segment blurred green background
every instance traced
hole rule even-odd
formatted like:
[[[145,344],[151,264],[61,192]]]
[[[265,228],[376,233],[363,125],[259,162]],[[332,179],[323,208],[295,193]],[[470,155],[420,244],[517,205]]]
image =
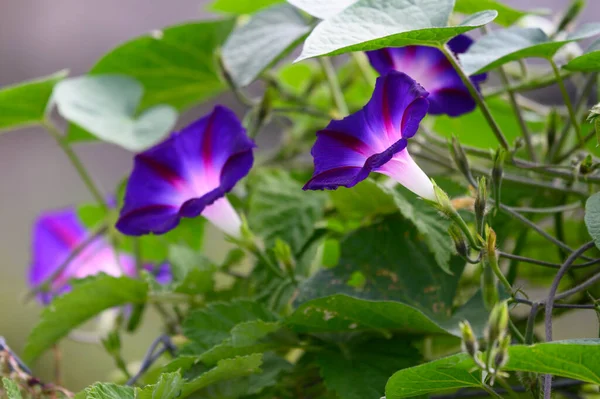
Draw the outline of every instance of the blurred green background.
[[[103,54],[121,42],[162,27],[187,21],[212,17],[205,9],[209,0],[179,0],[175,1],[113,0],[95,1],[79,0],[42,1],[36,0],[1,0],[0,8],[0,86],[49,74],[68,67],[73,75],[84,73]],[[91,199],[85,188],[54,141],[39,129],[23,129],[0,136],[0,268],[0,333],[17,353],[21,351],[27,336],[38,318],[40,308],[34,301],[25,305],[23,298],[27,289],[25,277],[30,255],[30,229],[33,221],[41,211],[84,202]],[[63,352],[63,377],[65,386],[75,391],[96,380],[106,380],[114,364],[101,347],[66,341],[60,345]],[[77,151],[95,179],[107,195],[131,168],[132,155],[114,146],[102,144],[79,145]],[[152,340],[159,335],[158,316],[150,311],[140,332],[134,337],[125,337],[124,354],[128,361],[139,360]],[[591,314],[575,313],[557,323],[556,339],[598,335],[598,324]],[[221,234],[209,227],[206,234],[205,246],[207,254],[216,259],[221,259],[224,246]],[[533,0],[526,2],[511,0],[505,2],[518,7],[545,7],[558,11],[565,7],[569,0]],[[53,380],[53,356],[46,355],[33,368],[41,379]],[[591,21],[600,14],[600,1],[592,0],[581,20]],[[201,115],[211,104],[183,114],[181,124]],[[233,104],[232,97],[224,96],[217,100],[221,103]]]

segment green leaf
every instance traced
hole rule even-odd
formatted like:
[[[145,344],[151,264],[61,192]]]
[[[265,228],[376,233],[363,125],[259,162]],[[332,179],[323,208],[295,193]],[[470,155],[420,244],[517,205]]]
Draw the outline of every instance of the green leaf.
[[[185,384],[180,398],[184,398],[199,390],[213,384],[242,377],[261,372],[262,359],[263,354],[256,353],[248,356],[243,356],[230,359],[225,359],[218,362],[217,366],[207,371],[191,381]]]
[[[326,1],[318,0],[288,0],[289,3],[311,15],[321,19],[326,19],[332,17],[351,5],[357,2],[357,0],[330,0]]]
[[[226,87],[220,79],[217,65],[214,55],[217,48],[221,46],[233,27],[233,20],[219,20],[171,26],[151,34],[134,39],[119,46],[103,57],[91,70],[91,74],[103,74],[112,73],[129,75],[142,83],[145,89],[144,96],[141,105],[143,109],[156,104],[169,104],[179,109],[200,103],[222,91]]]
[[[452,257],[450,264],[451,276],[441,270],[419,232],[411,223],[396,216],[391,216],[382,222],[352,233],[341,244],[342,251],[337,268],[321,270],[301,285],[298,300],[301,306],[285,321],[293,330],[299,332],[322,332],[376,330],[389,330],[419,333],[448,333],[459,336],[458,323],[467,313],[479,335],[488,316],[479,297],[475,297],[464,308],[452,313],[453,302],[464,263],[459,257]],[[364,284],[354,284],[357,271],[364,277]]]
[[[588,198],[585,209],[585,216],[584,220],[590,235],[594,240],[598,248],[600,248],[600,193],[597,193]]]
[[[178,245],[173,245],[169,247],[169,259],[171,266],[171,270],[175,284],[174,291],[180,293],[192,295],[203,294],[211,291],[214,287],[214,283],[213,276],[217,269],[215,265],[207,258],[202,254],[193,250],[186,246]]]
[[[6,377],[2,377],[2,381],[7,399],[22,399],[22,396],[18,386],[14,381]]]
[[[99,75],[97,76],[83,76],[64,80],[55,86],[53,96],[53,101],[56,105],[61,116],[83,128],[101,140],[118,145],[132,152],[140,152],[152,146],[162,140],[175,124],[178,114],[174,107],[167,105],[157,105],[147,109],[138,116],[136,111],[142,98],[143,88],[141,84],[131,77],[119,75]]]
[[[283,2],[285,0],[216,0],[210,4],[208,8],[211,11],[227,13],[239,15],[240,14],[251,14],[264,8]]]
[[[471,371],[475,365],[472,359],[466,354],[459,354],[414,367],[401,370],[392,375],[387,383],[385,390],[386,399],[395,399],[406,398],[438,392],[458,389],[463,388],[481,388],[481,373],[479,370]]]
[[[222,50],[223,62],[228,72],[237,86],[243,87],[253,82],[265,69],[290,52],[309,31],[310,27],[302,16],[292,7],[286,4],[271,7],[253,15],[247,23],[236,28],[227,40]]]
[[[470,75],[485,72],[500,66],[508,62],[526,58],[542,58],[549,59],[553,57],[559,49],[567,43],[591,37],[600,34],[600,23],[581,25],[577,31],[570,34],[565,40],[553,41],[539,28],[525,28],[513,27],[493,31],[482,37],[473,44],[466,53],[459,55],[459,59],[466,73]]]
[[[435,118],[433,128],[436,133],[449,138],[456,134],[461,144],[493,149],[497,148],[498,142],[480,110],[476,108],[473,112],[457,117],[439,116]],[[500,98],[490,98],[485,100],[492,114],[509,142],[513,142],[516,138],[520,136],[520,131],[517,118],[513,108],[507,102]],[[533,132],[543,131],[545,127],[545,119],[533,113],[522,110],[522,114],[526,122],[529,129]]]
[[[100,383],[98,382],[87,388],[76,396],[77,398],[86,399],[134,399],[134,388],[126,386],[121,386],[111,383]]]
[[[97,276],[91,277],[76,285],[71,292],[56,298],[42,312],[40,321],[29,336],[24,351],[24,358],[29,362],[33,360],[76,327],[107,309],[127,304],[141,304],[145,302],[148,288],[145,282],[125,277],[113,277],[102,274]]]
[[[600,384],[600,339],[582,339],[580,340],[569,340],[538,344],[530,346],[510,346],[509,351],[509,361],[505,369],[512,371],[527,371],[542,374],[551,374],[557,376],[574,379],[595,384]]]
[[[294,253],[298,253],[307,242],[315,230],[315,224],[323,215],[327,194],[320,192],[302,191],[301,184],[291,178],[287,173],[281,171],[265,172],[258,175],[252,183],[250,198],[248,219],[251,229],[266,241],[267,246],[272,246],[278,237],[290,245]]]
[[[180,110],[202,102],[224,91],[226,86],[221,79],[215,56],[216,51],[223,43],[233,28],[234,20],[218,20],[214,21],[189,23],[168,27],[131,40],[120,45],[101,58],[91,70],[90,74],[120,74],[127,75],[139,81],[144,86],[144,94],[138,112],[142,112],[148,108],[160,104],[168,104]],[[67,135],[70,141],[91,140],[91,135],[80,128],[71,126]]]
[[[251,345],[266,336],[280,329],[281,325],[279,321],[272,322],[268,322],[261,320],[251,320],[253,321],[243,322],[235,326],[231,331],[231,344],[235,347],[241,347]]]
[[[368,178],[351,189],[341,188],[330,193],[332,201],[343,217],[359,219],[368,218],[378,215],[394,213],[400,210],[403,216],[415,225],[433,254],[440,267],[450,274],[448,262],[455,249],[447,232],[449,222],[441,217],[434,208],[420,200],[407,190],[399,189],[395,191],[387,188]]]
[[[329,193],[334,206],[343,217],[347,219],[362,220],[378,215],[393,213],[399,211],[392,192],[380,185],[372,179],[366,179],[350,189],[343,187]]]
[[[174,399],[179,397],[184,384],[184,382],[179,372],[174,372],[162,374],[156,384],[147,386],[142,389],[136,387],[135,398],[138,399]]]
[[[409,45],[441,46],[456,35],[466,32],[491,22],[497,15],[497,11],[486,11],[469,16],[460,25],[449,27],[448,20],[454,4],[454,0],[392,0],[383,2],[370,0],[361,0],[332,17],[321,22],[306,39],[303,50],[297,61],[309,58],[358,51],[374,50],[386,47],[399,47]]]
[[[471,14],[487,10],[494,10],[498,12],[498,15],[494,22],[500,25],[509,26],[513,24],[521,18],[529,14],[528,12],[515,9],[496,0],[456,0],[456,4],[454,10],[456,12],[467,14]]]
[[[61,71],[45,77],[20,83],[15,85],[0,88],[0,131],[10,129],[41,123],[46,115],[48,103],[55,85],[67,76],[67,71]]]
[[[596,384],[600,384],[600,340],[596,339],[561,341],[526,346],[518,345],[509,347],[509,362],[503,369],[509,371],[531,372],[539,374],[550,374]],[[436,392],[464,388],[472,388],[481,387],[481,378],[480,371],[471,371],[476,368],[472,359],[467,354],[459,354],[411,368],[398,371],[390,378],[386,387],[386,399],[393,399],[406,398]]]
[[[573,71],[591,72],[595,72],[600,71],[600,40],[597,40],[589,46],[582,55],[573,59],[564,66],[565,69]]]
[[[194,347],[200,351],[205,351],[229,338],[233,328],[240,323],[257,320],[262,320],[268,322],[277,321],[277,316],[268,310],[261,304],[254,301],[238,299],[227,303],[211,303],[205,308],[193,311],[183,323],[183,329],[184,335],[194,342]]]
[[[339,351],[328,350],[317,353],[316,363],[320,366],[320,373],[328,390],[335,392],[340,399],[354,399],[377,398],[384,396],[384,388],[389,377],[397,370],[412,366],[417,363],[420,357],[419,353],[408,340],[395,340],[377,339],[347,347],[345,354]]]

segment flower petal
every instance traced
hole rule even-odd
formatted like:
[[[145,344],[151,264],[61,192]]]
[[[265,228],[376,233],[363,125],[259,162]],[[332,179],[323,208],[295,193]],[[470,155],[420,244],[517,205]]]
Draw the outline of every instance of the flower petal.
[[[366,52],[372,65],[382,76],[393,70],[401,71],[408,74],[421,84],[430,94],[428,98],[430,105],[429,114],[446,114],[452,116],[458,116],[472,111],[475,107],[475,102],[458,74],[441,51],[433,47],[419,46],[407,46],[399,48],[387,48]],[[455,54],[463,53],[469,48],[473,41],[467,35],[460,35],[450,40],[448,45]],[[470,77],[472,81],[477,85],[485,80],[487,75],[483,74]]]
[[[129,179],[126,192],[125,201],[117,227],[123,233],[129,235],[162,234],[176,227],[181,217],[195,217],[203,213],[205,208],[224,196],[242,178],[247,175],[253,164],[253,141],[246,135],[245,130],[233,112],[222,106],[217,106],[210,114],[194,122],[158,145],[136,156],[133,171]]]
[[[395,154],[392,159],[381,167],[375,171],[387,175],[401,184],[419,196],[423,198],[436,201],[432,183],[428,176],[427,176],[411,157],[407,149]]]
[[[340,186],[351,187],[363,180],[373,171],[390,161],[396,153],[400,152],[406,147],[408,138],[414,136],[420,122],[427,112],[428,102],[426,98],[428,93],[410,77],[403,73],[393,71],[382,77],[378,78],[372,98],[364,108],[340,121],[331,121],[327,127],[317,133],[317,140],[311,152],[314,158],[315,170],[313,177],[305,186],[305,190],[335,189]]]

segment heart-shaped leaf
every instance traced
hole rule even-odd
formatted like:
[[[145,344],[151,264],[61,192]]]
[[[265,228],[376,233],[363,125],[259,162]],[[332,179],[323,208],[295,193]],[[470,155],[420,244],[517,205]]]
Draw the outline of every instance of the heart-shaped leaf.
[[[600,71],[600,39],[590,45],[582,55],[573,59],[567,64],[564,67],[565,69],[573,71],[591,72],[595,72]]]
[[[15,85],[4,87],[0,89],[0,131],[36,124],[42,122],[46,113],[47,105],[55,85],[67,76],[67,71],[61,71],[46,77],[20,83]]]
[[[249,84],[267,67],[296,47],[302,37],[309,32],[310,28],[305,19],[292,7],[286,4],[271,7],[252,16],[246,24],[239,27],[230,35],[222,50],[223,61],[228,72],[237,86],[245,86]]]
[[[357,0],[330,0],[326,1],[320,0],[288,0],[289,3],[313,16],[322,19],[327,19],[339,13],[346,8],[357,2]]]
[[[385,2],[370,0],[360,0],[333,17],[321,22],[306,39],[303,50],[297,61],[318,56],[339,54],[348,52],[374,50],[386,47],[397,47],[411,45],[441,46],[456,35],[466,32],[491,22],[497,15],[497,11],[486,11],[475,14],[465,19],[459,26],[448,26],[448,20],[454,5],[454,0],[390,0]]]
[[[500,25],[507,26],[511,25],[524,16],[529,14],[528,12],[515,9],[496,0],[457,0],[454,10],[456,12],[467,14],[471,14],[486,10],[495,10],[498,12],[498,16],[494,22]]]
[[[553,57],[560,48],[571,42],[580,40],[600,34],[600,23],[582,25],[577,31],[571,34],[564,40],[552,41],[540,28],[525,28],[513,27],[494,31],[482,37],[471,46],[467,52],[459,56],[461,62],[466,73],[470,75],[488,71],[509,62],[525,58],[542,58],[549,59]]]
[[[130,151],[139,152],[159,142],[170,130],[175,124],[178,114],[174,107],[167,105],[157,105],[146,110],[137,116],[136,111],[142,98],[143,88],[139,82],[130,77],[118,75],[99,75],[97,76],[85,76],[69,79],[62,82],[55,87],[52,100],[56,103],[59,113],[66,119],[82,127],[100,139],[120,146]]]

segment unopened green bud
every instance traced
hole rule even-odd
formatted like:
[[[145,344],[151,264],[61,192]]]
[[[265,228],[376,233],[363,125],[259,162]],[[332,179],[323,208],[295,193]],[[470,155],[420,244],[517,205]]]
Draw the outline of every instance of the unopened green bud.
[[[108,333],[106,337],[101,340],[102,344],[106,351],[110,354],[114,354],[119,353],[121,346],[121,342],[119,332],[115,330],[113,330]]]
[[[487,201],[488,196],[487,189],[487,182],[485,177],[481,177],[479,180],[477,193],[474,204],[474,210],[476,222],[477,229],[477,233],[481,235],[483,232],[483,226],[485,225],[485,221]]]
[[[436,201],[435,205],[437,209],[448,216],[456,212],[449,197],[434,181],[432,181],[434,190],[435,198],[436,196]]]
[[[498,303],[499,299],[499,295],[497,285],[497,278],[489,264],[488,265],[485,260],[483,263],[484,265],[483,271],[481,277],[481,287],[484,304],[486,309],[490,310]],[[484,259],[488,259],[485,256]]]
[[[273,251],[275,257],[279,263],[283,265],[287,269],[293,269],[294,265],[294,259],[292,253],[291,247],[284,241],[278,238],[277,237]]]
[[[500,339],[499,344],[495,353],[494,360],[494,369],[497,371],[501,369],[505,366],[509,359],[508,351],[511,342],[511,338],[508,334]]]
[[[567,9],[564,15],[559,23],[556,31],[559,32],[567,29],[570,24],[576,19],[586,5],[586,0],[573,0]]]
[[[486,247],[488,255],[492,255],[495,256],[496,254],[496,246],[497,238],[496,234],[492,228],[488,225],[485,229],[486,237]]]
[[[466,177],[468,181],[473,181],[473,178],[470,169],[469,163],[466,155],[456,136],[453,136],[449,145],[450,153],[456,165],[461,172]]]
[[[507,303],[508,302],[504,301],[497,304],[492,310],[488,321],[487,332],[487,336],[488,344],[491,345],[495,342],[503,339],[506,335],[508,327],[509,321],[509,312]]]
[[[468,257],[468,246],[463,234],[461,230],[454,224],[449,226],[448,232],[450,236],[453,241],[456,251],[460,256],[464,257]]]
[[[471,326],[469,322],[465,320],[466,321],[459,322],[459,327],[461,331],[462,339],[462,348],[464,352],[468,354],[472,357],[475,358],[479,349],[477,340]]]
[[[594,166],[592,157],[589,153],[581,162],[579,165],[579,173],[583,175],[590,174],[593,170],[593,166]]]

